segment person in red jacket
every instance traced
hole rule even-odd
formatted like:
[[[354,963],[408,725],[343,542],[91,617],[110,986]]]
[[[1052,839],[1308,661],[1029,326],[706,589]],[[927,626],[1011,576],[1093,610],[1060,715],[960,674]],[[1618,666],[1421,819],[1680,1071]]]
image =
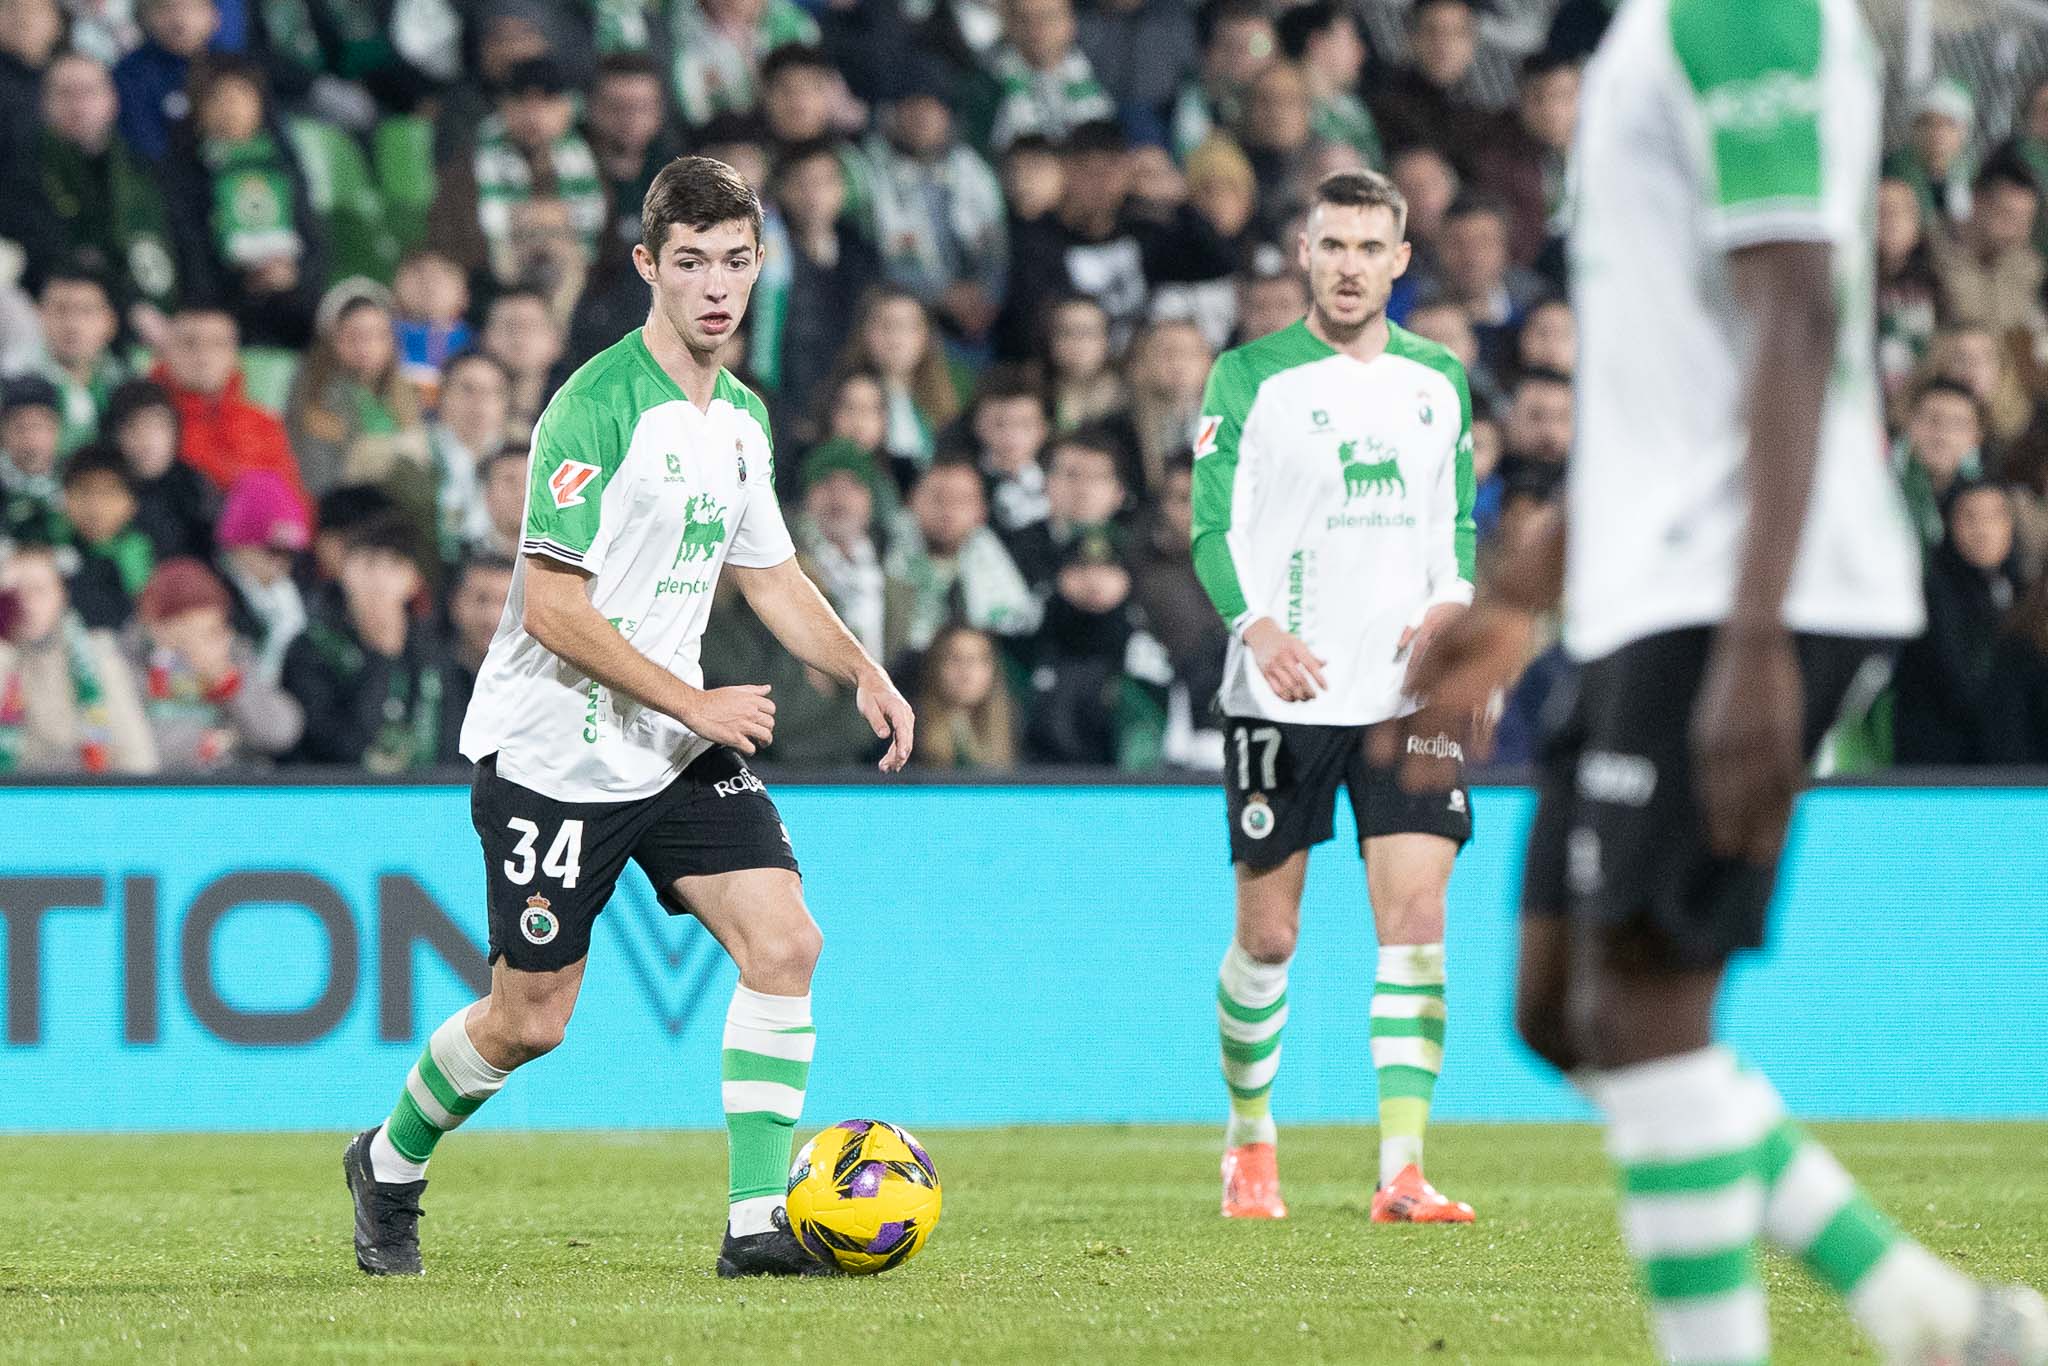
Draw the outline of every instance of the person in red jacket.
[[[209,478],[224,493],[242,473],[258,469],[276,472],[310,506],[282,421],[247,398],[239,365],[239,330],[230,312],[206,304],[182,307],[171,320],[169,340],[151,377],[169,393],[182,427],[180,457]]]

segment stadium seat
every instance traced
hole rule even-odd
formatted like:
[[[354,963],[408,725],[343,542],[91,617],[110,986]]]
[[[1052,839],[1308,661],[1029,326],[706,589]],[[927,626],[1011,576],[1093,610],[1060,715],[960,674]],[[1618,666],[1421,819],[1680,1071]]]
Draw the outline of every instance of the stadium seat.
[[[365,276],[388,283],[393,276],[401,247],[386,221],[385,206],[361,148],[346,132],[308,118],[294,118],[288,123],[292,141],[306,175],[312,207],[326,227],[331,249],[328,283],[354,276]]]
[[[379,121],[372,135],[371,154],[375,177],[385,208],[385,223],[401,254],[424,241],[428,214],[437,187],[432,149],[433,131],[431,120],[416,116],[392,116]]]
[[[299,355],[291,349],[250,346],[241,349],[242,371],[247,396],[250,401],[274,413],[282,415],[299,365]]]

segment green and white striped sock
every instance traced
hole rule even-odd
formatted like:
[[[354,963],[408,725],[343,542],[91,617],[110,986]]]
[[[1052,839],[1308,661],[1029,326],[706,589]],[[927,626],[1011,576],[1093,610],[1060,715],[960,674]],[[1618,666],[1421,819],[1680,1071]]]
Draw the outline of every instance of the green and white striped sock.
[[[1757,1148],[1758,1168],[1766,1190],[1763,1231],[1770,1244],[1800,1259],[1810,1272],[1843,1299],[1853,1319],[1891,1356],[1904,1357],[1930,1333],[1949,1342],[1967,1337],[1978,1293],[1974,1282],[1915,1243],[1872,1204],[1837,1160],[1786,1116],[1776,1091],[1761,1074],[1745,1070],[1742,1080],[1753,1089],[1767,1128]]]
[[[1377,1075],[1380,1130],[1380,1185],[1387,1185],[1409,1164],[1422,1165],[1424,1137],[1435,1084],[1441,1069],[1446,1017],[1444,946],[1440,943],[1380,947],[1377,977],[1371,1007],[1370,1048]]]
[[[1709,1048],[1597,1074],[1590,1085],[1607,1117],[1607,1148],[1621,1175],[1621,1219],[1625,1246],[1638,1265],[1648,1298],[1654,1335],[1664,1360],[1672,1363],[1729,1366],[1766,1361],[1769,1343],[1766,1303],[1752,1248],[1764,1218],[1764,1185],[1755,1159],[1762,1117],[1729,1052],[1721,1047]]]
[[[738,1237],[771,1229],[773,1211],[785,1203],[795,1124],[800,1119],[815,1042],[810,996],[777,996],[757,992],[737,985],[726,1017],[722,1057],[722,1096],[729,1138],[729,1230]]]
[[[442,1135],[458,1126],[502,1086],[510,1072],[493,1067],[479,1055],[464,1024],[470,1007],[463,1007],[438,1027],[409,1073],[394,1111],[372,1139],[370,1154],[373,1175],[378,1182],[408,1182],[423,1179],[426,1165]]]
[[[1230,1117],[1226,1132],[1226,1146],[1233,1148],[1253,1143],[1274,1143],[1277,1134],[1269,1106],[1269,1095],[1280,1060],[1282,1031],[1288,1016],[1286,993],[1288,963],[1258,963],[1233,940],[1223,959],[1219,972],[1217,1007],[1223,1073],[1230,1095]]]

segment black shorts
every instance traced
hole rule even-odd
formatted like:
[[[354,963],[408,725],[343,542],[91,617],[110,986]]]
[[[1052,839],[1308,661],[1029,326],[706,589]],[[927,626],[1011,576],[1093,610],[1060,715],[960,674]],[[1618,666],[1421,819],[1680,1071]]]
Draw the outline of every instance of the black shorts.
[[[629,858],[640,865],[671,914],[683,913],[670,891],[676,878],[762,868],[799,869],[786,830],[772,800],[736,751],[720,746],[701,755],[658,795],[620,802],[559,802],[497,775],[495,754],[476,764],[472,789],[472,820],[482,842],[489,899],[489,962],[502,958],[518,971],[553,971],[586,957],[594,919],[604,908]]]
[[[1571,916],[1575,923],[1606,931],[1647,929],[1650,949],[1672,968],[1717,966],[1738,950],[1761,947],[1777,868],[1717,857],[1708,848],[1693,781],[1689,728],[1711,641],[1711,628],[1692,628],[1646,637],[1584,665],[1560,682],[1547,701],[1538,764],[1539,797],[1524,870],[1523,914],[1530,917]],[[1826,636],[1799,636],[1796,645],[1803,679],[1805,753],[1811,758],[1859,678],[1873,687],[1883,678],[1895,643]]]
[[[1408,747],[1436,759],[1442,781],[1428,790],[1408,791],[1400,783],[1400,765],[1381,766],[1372,762],[1366,747],[1367,727],[1320,726],[1235,717],[1226,719],[1224,769],[1232,862],[1259,869],[1277,866],[1293,854],[1332,838],[1336,795],[1341,784],[1349,790],[1360,839],[1407,833],[1437,834],[1462,846],[1472,835],[1470,796],[1463,780],[1462,748],[1447,735],[1409,738]]]

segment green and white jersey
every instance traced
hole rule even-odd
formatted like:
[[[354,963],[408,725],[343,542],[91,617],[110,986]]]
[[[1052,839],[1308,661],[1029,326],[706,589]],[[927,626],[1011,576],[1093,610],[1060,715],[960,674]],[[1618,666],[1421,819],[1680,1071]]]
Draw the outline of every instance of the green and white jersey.
[[[1196,574],[1233,633],[1219,699],[1226,714],[1323,725],[1365,725],[1415,710],[1399,687],[1407,664],[1396,656],[1400,636],[1430,605],[1471,601],[1474,546],[1471,410],[1466,372],[1449,350],[1392,325],[1384,353],[1366,362],[1337,352],[1299,323],[1221,355],[1209,376],[1195,448],[1192,542]],[[1327,662],[1328,691],[1307,702],[1281,702],[1270,689],[1238,634],[1259,617],[1271,617]]]
[[[587,571],[593,604],[638,651],[693,686],[701,686],[700,645],[719,573],[725,564],[762,568],[780,564],[795,553],[774,493],[771,444],[765,407],[754,394],[721,370],[708,409],[699,410],[655,361],[637,329],[578,369],[548,404],[534,431],[521,550],[506,608],[478,677],[461,736],[461,753],[474,761],[496,753],[499,775],[560,801],[620,801],[658,793],[711,744],[674,719],[606,689],[545,648],[522,628],[526,556],[544,555]]]
[[[1787,624],[1801,632],[1882,637],[1913,635],[1921,623],[1918,556],[1885,455],[1874,333],[1875,191],[1881,139],[1879,57],[1855,0],[1625,0],[1587,72],[1574,155],[1573,302],[1581,333],[1576,441],[1568,475],[1567,647],[1577,659],[1599,658],[1647,634],[1717,622],[1730,610],[1745,521],[1745,376],[1754,341],[1731,293],[1727,254],[1753,244],[1786,241],[1831,244],[1840,318],[1810,510],[1786,605]]]

